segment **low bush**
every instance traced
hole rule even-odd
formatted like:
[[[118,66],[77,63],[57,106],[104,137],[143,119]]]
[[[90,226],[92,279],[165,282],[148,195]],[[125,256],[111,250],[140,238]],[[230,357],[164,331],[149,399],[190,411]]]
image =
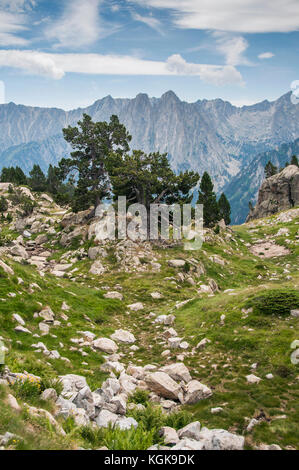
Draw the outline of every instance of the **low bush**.
[[[246,307],[252,307],[255,313],[259,314],[280,316],[285,315],[289,315],[291,309],[299,308],[299,292],[293,289],[274,289],[265,291],[258,295],[248,300]]]

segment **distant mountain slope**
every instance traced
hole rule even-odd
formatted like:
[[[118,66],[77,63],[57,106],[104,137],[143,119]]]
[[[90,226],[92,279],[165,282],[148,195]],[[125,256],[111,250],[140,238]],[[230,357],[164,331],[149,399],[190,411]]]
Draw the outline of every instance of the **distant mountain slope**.
[[[113,114],[117,114],[133,136],[132,148],[140,148],[146,151],[158,150],[168,153],[173,168],[177,171],[181,169],[196,169],[202,174],[206,169],[211,174],[216,183],[217,190],[220,190],[235,177],[241,168],[256,155],[287,142],[294,141],[299,135],[299,107],[291,103],[289,93],[273,102],[265,101],[252,106],[236,107],[219,99],[209,101],[201,100],[194,103],[183,102],[170,90],[159,98],[150,98],[145,94],[139,94],[133,99],[114,99],[110,96],[97,101],[92,106],[67,112],[59,109],[38,108],[16,105],[12,103],[0,105],[0,168],[9,164],[21,164],[26,171],[37,161],[45,170],[49,164],[57,162],[68,153],[69,148],[64,141],[61,130],[64,126],[76,124],[84,111],[90,114],[94,120],[107,120]]]
[[[286,144],[284,144],[277,148],[260,154],[251,159],[251,160],[233,180],[225,186],[224,190],[231,204],[233,217],[233,223],[238,224],[244,222],[249,211],[248,206],[250,200],[254,205],[257,199],[258,191],[264,178],[264,167],[269,160],[278,167],[284,167],[286,162],[290,161],[292,155],[299,155],[299,138],[293,142]]]

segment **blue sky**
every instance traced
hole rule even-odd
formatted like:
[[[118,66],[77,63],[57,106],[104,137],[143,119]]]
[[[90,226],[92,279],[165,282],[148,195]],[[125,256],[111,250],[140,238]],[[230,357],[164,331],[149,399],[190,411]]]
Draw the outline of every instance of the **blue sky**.
[[[266,99],[273,100],[290,90],[291,82],[299,79],[299,0],[58,0],[0,0],[0,79],[3,83],[0,87],[0,100],[11,101],[28,105],[59,107],[67,109],[85,106],[109,94],[115,97],[132,97],[141,92],[158,97],[171,88],[181,99],[188,100],[222,98],[238,105],[249,104]]]

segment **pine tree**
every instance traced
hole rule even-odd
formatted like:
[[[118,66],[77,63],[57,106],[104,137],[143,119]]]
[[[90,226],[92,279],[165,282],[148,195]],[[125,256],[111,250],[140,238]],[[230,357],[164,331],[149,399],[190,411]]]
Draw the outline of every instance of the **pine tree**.
[[[229,225],[231,221],[230,214],[231,216],[231,209],[230,204],[227,198],[224,193],[222,193],[219,199],[218,203],[220,219],[224,219],[226,225]]]
[[[44,174],[39,165],[35,164],[29,174],[30,176],[29,180],[29,184],[30,188],[34,191],[41,192],[46,190],[46,178]]]
[[[151,204],[182,204],[191,202],[192,198],[191,190],[195,187],[199,179],[199,174],[192,171],[182,172],[177,176],[171,168],[166,154],[160,154],[159,152],[147,154],[139,150],[134,150],[132,154],[123,154],[115,153],[110,156],[108,169],[112,184],[113,192],[115,200],[119,196],[126,196],[127,200],[130,204],[137,203],[142,204],[146,209],[149,218]],[[148,236],[150,226],[148,217]]]
[[[71,184],[75,179],[77,184],[75,189],[73,201],[73,209],[77,211],[79,210],[86,209],[92,204],[95,208],[105,198],[110,197],[110,184],[106,166],[111,152],[115,152],[120,155],[129,150],[129,142],[131,138],[126,129],[119,121],[117,116],[111,116],[109,123],[105,122],[93,122],[90,116],[83,114],[83,120],[78,122],[78,127],[70,127],[63,129],[64,139],[69,142],[74,150],[71,154],[71,158],[61,160],[59,164],[62,182],[68,177]]]
[[[297,165],[295,166],[299,167],[299,163],[298,159],[296,155],[293,155],[291,159],[291,160],[290,164],[293,165]]]
[[[265,167],[265,177],[268,178],[276,174],[277,174],[278,171],[277,167],[273,165],[271,161],[268,161],[268,162]]]
[[[219,209],[216,197],[216,195],[213,190],[214,187],[211,179],[209,173],[205,172],[202,177],[200,185],[200,190],[197,203],[199,204],[203,204],[203,214],[204,224],[206,227],[210,227],[214,225],[220,220]]]

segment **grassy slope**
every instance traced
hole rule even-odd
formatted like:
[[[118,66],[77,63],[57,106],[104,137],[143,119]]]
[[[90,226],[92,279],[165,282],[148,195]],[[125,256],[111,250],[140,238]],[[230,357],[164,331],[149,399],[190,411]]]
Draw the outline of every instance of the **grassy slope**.
[[[147,316],[150,311],[160,314],[173,312],[176,316],[175,328],[179,334],[193,346],[206,337],[212,341],[205,349],[186,356],[185,363],[190,369],[193,376],[214,389],[213,397],[186,409],[191,415],[209,427],[218,427],[244,433],[247,423],[246,419],[265,413],[267,420],[255,427],[246,440],[248,448],[261,442],[299,447],[298,367],[290,364],[291,341],[298,339],[298,319],[258,316],[252,313],[245,319],[241,311],[249,297],[267,288],[299,287],[298,264],[298,248],[295,237],[299,220],[294,219],[291,223],[268,225],[258,221],[254,233],[249,226],[233,227],[233,240],[224,240],[216,235],[211,243],[205,243],[201,252],[185,252],[179,247],[158,251],[162,268],[160,273],[120,273],[112,257],[108,257],[109,272],[97,279],[88,273],[91,261],[83,260],[76,264],[79,274],[75,282],[48,276],[41,278],[32,267],[8,262],[15,269],[15,276],[9,277],[0,270],[0,300],[0,333],[10,350],[7,356],[7,365],[14,371],[27,371],[37,375],[54,377],[59,374],[74,373],[84,375],[93,390],[100,385],[106,375],[99,368],[103,361],[101,353],[94,353],[87,349],[88,356],[84,357],[77,351],[70,351],[70,346],[76,346],[69,340],[80,336],[77,332],[81,330],[94,331],[97,336],[108,336],[118,327],[129,329],[135,334],[140,349],[132,355],[127,346],[121,346],[119,351],[124,352],[123,362],[165,364],[171,360],[176,361],[175,354],[167,359],[160,356],[166,348],[160,327],[156,328]],[[201,279],[204,284],[210,277],[216,281],[222,291],[213,297],[197,294],[197,288],[187,283],[174,283],[163,278],[177,275],[177,270],[168,267],[167,258],[192,258],[203,263],[207,272]],[[14,333],[15,322],[11,318],[13,313],[19,313],[32,333],[38,333],[39,320],[33,317],[34,313],[40,310],[39,301],[43,306],[50,305],[59,320],[63,300],[70,306],[69,319],[71,326],[67,326],[65,321],[58,327],[51,327],[51,334],[40,339]],[[262,260],[253,256],[245,244],[269,234],[276,233],[280,227],[289,227],[292,255],[278,259]],[[46,426],[42,427],[37,440],[28,437],[18,424],[19,433],[24,437],[27,448],[69,448],[82,442],[71,434],[61,443],[53,432],[50,440]],[[40,353],[35,353],[31,344],[42,340],[50,350],[56,349],[64,356],[70,359],[71,365],[59,360],[50,360]],[[14,431],[21,417],[10,418],[12,412],[2,405],[0,409],[0,431]],[[95,290],[108,285],[112,291],[117,283],[123,287],[124,302],[103,299],[103,290]],[[140,312],[127,314],[125,304],[142,301],[146,308]],[[258,385],[247,384],[245,376],[253,372],[263,379]],[[226,261],[225,267],[215,264],[208,257],[216,253]],[[175,302],[195,298],[179,310],[174,309]],[[223,405],[224,412],[213,416],[210,411],[211,407]],[[153,300],[149,294],[157,290],[163,294],[163,300]],[[292,280],[286,281],[283,269],[289,263]],[[30,293],[30,283],[37,283],[41,289]],[[274,380],[268,380],[264,377],[268,373],[274,373]],[[219,324],[222,313],[226,315],[224,325]],[[24,285],[18,285],[17,277],[24,279]],[[278,243],[285,244],[284,237],[276,239]],[[11,291],[18,294],[13,298],[7,296]],[[226,289],[235,289],[233,293],[222,293]],[[256,371],[251,370],[252,363],[257,363]],[[82,315],[87,315],[93,322],[86,321]],[[274,419],[285,414],[287,419]],[[269,281],[275,275],[278,281]],[[61,249],[61,254],[67,250]]]

